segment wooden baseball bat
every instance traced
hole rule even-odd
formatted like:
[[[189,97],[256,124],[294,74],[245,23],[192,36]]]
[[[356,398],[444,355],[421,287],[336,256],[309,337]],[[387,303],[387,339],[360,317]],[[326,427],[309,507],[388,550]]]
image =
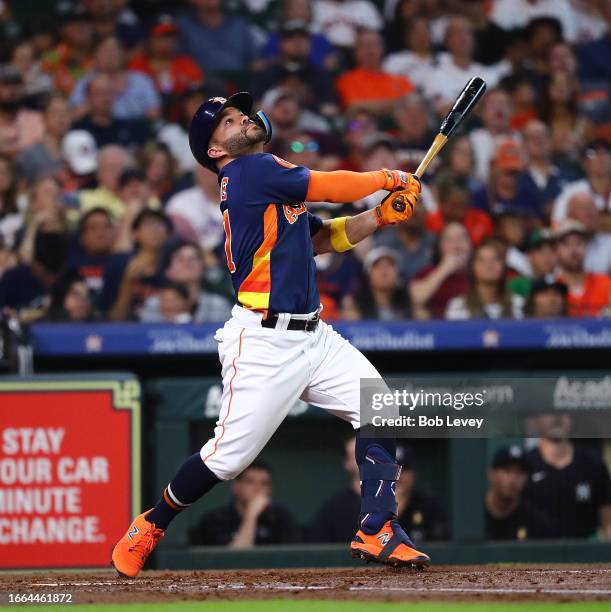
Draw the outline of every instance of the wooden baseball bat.
[[[447,142],[448,137],[442,133],[438,133],[418,167],[414,173],[420,179],[431,162]]]
[[[465,119],[473,108],[482,97],[486,89],[486,83],[482,78],[473,76],[465,86],[457,98],[452,107],[442,122],[438,133],[424,158],[415,173],[420,178],[432,160],[445,144],[457,128]]]
[[[483,95],[486,89],[486,83],[481,77],[472,77],[460,93],[451,109],[442,122],[438,133],[423,159],[416,170],[414,174],[420,179],[431,162],[445,145],[448,140],[457,128],[464,120]],[[394,208],[399,211],[404,207],[403,203],[398,198],[393,204]]]

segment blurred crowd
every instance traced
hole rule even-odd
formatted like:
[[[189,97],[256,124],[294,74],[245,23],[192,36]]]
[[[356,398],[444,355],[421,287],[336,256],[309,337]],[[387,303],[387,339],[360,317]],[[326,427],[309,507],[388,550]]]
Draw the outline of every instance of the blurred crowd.
[[[249,89],[273,122],[274,137],[267,150],[291,162],[319,170],[415,169],[431,142],[441,119],[471,75],[485,78],[489,90],[476,111],[427,172],[419,206],[411,222],[379,232],[352,251],[317,257],[324,318],[383,320],[607,316],[611,311],[611,0],[117,0],[3,0],[0,9],[0,310],[28,321],[214,321],[227,319],[234,298],[226,269],[216,175],[196,165],[188,146],[187,127],[196,108],[207,98]],[[340,208],[320,203],[310,208],[322,217],[355,213],[378,204],[382,192]]]

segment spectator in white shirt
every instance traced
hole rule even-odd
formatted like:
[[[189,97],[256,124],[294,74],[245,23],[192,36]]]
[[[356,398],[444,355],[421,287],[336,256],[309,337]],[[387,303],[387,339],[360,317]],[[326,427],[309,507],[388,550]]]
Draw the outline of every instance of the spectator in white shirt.
[[[586,43],[603,37],[608,30],[608,26],[604,14],[604,1],[596,0],[577,0],[573,5],[576,35],[575,40],[578,43]]]
[[[424,89],[432,71],[436,66],[436,58],[432,50],[432,41],[428,19],[417,17],[410,21],[409,26],[404,29],[404,41],[405,49],[388,55],[382,66],[384,71],[406,77],[420,90]]]
[[[573,195],[568,202],[568,218],[580,222],[591,236],[587,243],[584,264],[584,271],[604,274],[611,274],[611,233],[600,232],[600,214],[591,195],[586,192],[580,192]]]
[[[552,224],[557,225],[568,217],[568,203],[573,196],[578,193],[588,193],[592,198],[598,210],[602,213],[601,224],[603,230],[611,232],[611,158],[610,145],[604,140],[600,139],[592,141],[585,147],[582,157],[582,164],[586,174],[586,178],[572,182],[565,186],[556,200],[552,213]]]
[[[375,30],[381,30],[383,23],[380,14],[373,3],[367,0],[315,0],[313,6],[313,30],[324,34],[334,46],[342,48],[351,48],[355,44],[357,28],[365,28]]]
[[[217,176],[209,170],[198,165],[195,173],[196,185],[191,188],[179,192],[169,200],[165,210],[168,215],[177,227],[189,226],[196,237],[199,245],[208,253],[212,251],[223,241],[223,228],[222,217],[219,207],[219,190]]]
[[[484,66],[473,61],[474,44],[473,27],[466,18],[456,16],[449,19],[445,34],[444,44],[449,53],[440,53],[438,67],[432,71],[425,85],[425,95],[434,103],[439,114],[444,115],[471,77],[480,75],[487,83],[489,88],[495,87],[498,82],[510,69],[509,64],[505,62],[492,66]]]
[[[535,18],[548,17],[556,19],[561,24],[564,37],[571,42],[576,42],[577,35],[575,14],[568,0],[495,0],[490,17],[491,21],[503,29],[508,30],[524,27]]]

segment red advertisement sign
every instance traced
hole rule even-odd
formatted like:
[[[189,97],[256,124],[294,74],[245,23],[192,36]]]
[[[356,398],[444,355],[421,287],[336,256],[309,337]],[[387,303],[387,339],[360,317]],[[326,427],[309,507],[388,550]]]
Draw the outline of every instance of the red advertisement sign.
[[[116,377],[112,379],[81,378],[54,380],[50,378],[0,379],[0,568],[108,567],[112,548],[135,514],[139,513],[140,481],[139,385],[135,377]]]

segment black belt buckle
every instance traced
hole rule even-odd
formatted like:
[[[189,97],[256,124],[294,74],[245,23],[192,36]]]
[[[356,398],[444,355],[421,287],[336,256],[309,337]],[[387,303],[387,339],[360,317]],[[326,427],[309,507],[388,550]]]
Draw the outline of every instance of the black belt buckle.
[[[320,320],[320,317],[318,313],[314,318],[307,320],[306,320],[305,324],[305,328],[304,328],[306,332],[312,332],[316,330]]]

